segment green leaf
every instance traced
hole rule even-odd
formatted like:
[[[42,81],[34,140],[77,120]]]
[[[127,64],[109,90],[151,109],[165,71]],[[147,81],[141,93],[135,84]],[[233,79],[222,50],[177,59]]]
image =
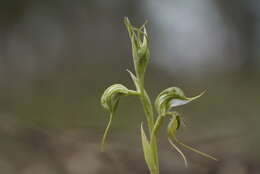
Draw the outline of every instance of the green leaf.
[[[140,91],[137,77],[129,70],[125,70],[130,74],[132,80],[134,83],[137,90],[138,91]]]
[[[150,171],[155,171],[156,165],[153,153],[151,147],[151,146],[143,129],[142,123],[141,125],[141,138],[143,147],[144,157],[148,167]]]
[[[176,87],[170,87],[161,92],[157,97],[155,101],[155,107],[158,113],[163,115],[173,107],[175,107],[183,105],[188,103],[198,98],[204,94],[204,92],[203,92],[197,96],[189,98],[190,97],[186,97],[184,93],[180,88]]]

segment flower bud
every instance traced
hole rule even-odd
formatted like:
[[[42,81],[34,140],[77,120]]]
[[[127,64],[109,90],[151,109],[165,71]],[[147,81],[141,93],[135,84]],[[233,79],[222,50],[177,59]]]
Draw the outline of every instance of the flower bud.
[[[146,23],[141,27],[139,28],[134,28],[127,17],[125,17],[124,22],[128,31],[132,46],[132,54],[133,56],[135,69],[138,76],[139,77],[143,78],[146,68],[148,64],[150,55],[149,50],[148,41],[148,37],[147,32],[145,27]]]

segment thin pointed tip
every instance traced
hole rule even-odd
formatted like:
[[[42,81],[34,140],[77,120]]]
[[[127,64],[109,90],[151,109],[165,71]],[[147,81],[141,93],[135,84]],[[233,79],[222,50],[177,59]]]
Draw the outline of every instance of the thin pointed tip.
[[[185,167],[188,168],[189,166],[187,165],[189,164],[185,162]]]
[[[200,93],[197,97],[198,98],[204,95],[206,91],[205,89],[204,91]]]
[[[143,129],[143,122],[141,122],[141,129]]]
[[[181,156],[182,157],[184,161],[185,167],[188,167],[188,162],[185,155],[183,153],[172,141],[169,137],[168,140],[170,143]]]
[[[198,95],[194,97],[189,98],[187,99],[191,101],[188,102],[195,100],[199,98],[205,94],[206,90],[205,90]]]
[[[219,159],[218,159],[214,157],[212,157],[212,160],[219,162]]]
[[[125,16],[123,20],[125,24],[125,25],[129,25],[130,23],[130,22],[129,18]]]
[[[208,90],[204,90],[200,95],[200,96],[204,95],[207,91]]]
[[[104,152],[105,150],[103,141],[100,145],[100,152]]]

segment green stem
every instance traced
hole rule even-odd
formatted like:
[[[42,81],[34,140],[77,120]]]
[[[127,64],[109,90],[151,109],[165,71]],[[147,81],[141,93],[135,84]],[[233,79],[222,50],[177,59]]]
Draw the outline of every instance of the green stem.
[[[150,135],[151,135],[151,133],[153,129],[154,124],[153,111],[152,105],[150,101],[150,99],[144,88],[140,87],[140,99],[143,106],[147,121]]]
[[[110,129],[113,117],[113,113],[110,113],[109,117],[109,121],[105,130],[104,134],[102,138],[101,146],[101,150],[103,153],[104,149],[104,146],[106,138]]]
[[[139,96],[141,94],[139,92],[131,90],[128,90],[128,94],[131,95]]]
[[[163,122],[164,118],[164,116],[162,115],[160,115],[158,116],[153,128],[151,136],[151,140],[152,142],[155,137],[156,139],[156,135],[160,127],[162,122]]]
[[[153,155],[155,159],[156,165],[153,171],[149,171],[152,173],[150,174],[159,174],[159,162],[158,157],[157,142],[156,137],[155,135],[153,139],[152,136],[152,134],[154,126],[154,120],[153,109],[149,96],[145,90],[143,83],[142,83],[143,81],[142,80],[140,84],[139,82],[140,95],[140,99],[143,106],[147,121],[149,132],[150,138],[150,142],[151,148],[153,152]]]

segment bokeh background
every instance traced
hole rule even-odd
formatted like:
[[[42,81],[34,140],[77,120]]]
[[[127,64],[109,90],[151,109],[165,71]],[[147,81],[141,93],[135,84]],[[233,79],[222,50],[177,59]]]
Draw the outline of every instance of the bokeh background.
[[[145,120],[139,101],[133,97],[122,99],[104,153],[99,152],[99,145],[108,117],[106,112],[100,105],[100,98],[105,88],[114,83],[122,83],[130,88],[134,87],[125,69],[133,70],[129,38],[122,21],[124,16],[128,16],[135,25],[140,25],[147,19],[149,23],[148,27],[151,43],[151,59],[146,76],[146,87],[153,100],[161,90],[171,86],[180,86],[189,97],[206,90],[206,94],[198,100],[178,109],[185,119],[186,127],[179,131],[179,138],[189,144],[220,159],[217,163],[185,150],[190,166],[186,169],[180,156],[168,143],[165,134],[165,124],[160,133],[159,143],[161,174],[187,174],[191,173],[202,174],[260,174],[260,130],[259,126],[260,118],[260,2],[256,0],[170,0],[108,0],[44,0],[0,0],[0,173],[8,174],[149,174],[142,155],[140,136],[140,123]]]

